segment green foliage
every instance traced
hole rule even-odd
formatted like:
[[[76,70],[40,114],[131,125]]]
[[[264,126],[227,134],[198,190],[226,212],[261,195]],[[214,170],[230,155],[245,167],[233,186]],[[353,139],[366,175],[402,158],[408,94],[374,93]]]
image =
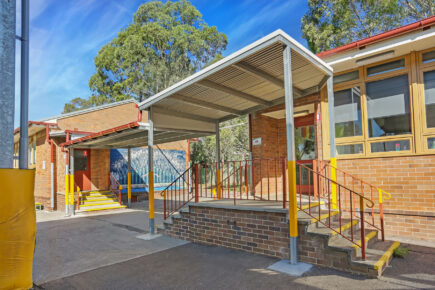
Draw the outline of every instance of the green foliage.
[[[77,97],[79,98],[75,98],[68,103],[64,105],[64,109],[62,113],[63,114],[75,111],[79,108],[84,109],[88,108],[92,106],[89,102],[88,100],[81,98]]]
[[[225,34],[219,32],[215,26],[208,26],[202,18],[201,13],[189,2],[185,0],[179,1],[168,1],[164,3],[160,1],[153,1],[142,4],[134,15],[132,23],[126,28],[120,31],[112,41],[101,48],[94,60],[97,72],[89,79],[89,86],[92,91],[92,95],[86,104],[93,106],[132,98],[141,101],[163,90],[178,81],[192,74],[220,55],[227,45],[227,38]],[[67,109],[81,109],[80,104],[69,103]]]
[[[394,250],[393,255],[394,257],[405,258],[407,255],[410,249],[405,247],[400,246]]]
[[[302,19],[302,28],[303,36],[307,41],[309,48],[315,53],[336,47],[395,28],[404,24],[434,15],[435,9],[435,2],[432,0],[324,0],[308,0],[309,9]]]
[[[249,152],[249,141],[248,116],[242,116],[222,123],[220,127],[220,135],[221,159],[224,161],[243,160]],[[191,142],[191,161],[195,163],[208,162],[216,162],[216,140],[215,136],[208,136],[199,139],[201,141]]]

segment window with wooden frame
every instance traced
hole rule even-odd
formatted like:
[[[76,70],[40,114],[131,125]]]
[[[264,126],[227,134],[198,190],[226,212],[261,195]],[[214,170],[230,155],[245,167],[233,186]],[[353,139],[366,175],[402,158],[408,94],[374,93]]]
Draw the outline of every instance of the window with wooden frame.
[[[334,90],[335,126],[337,153],[340,158],[350,158],[384,156],[391,156],[409,154],[414,151],[413,125],[413,108],[411,99],[410,61],[409,56],[401,56],[340,73],[334,77]]]
[[[419,107],[422,117],[419,124],[421,128],[422,135],[423,149],[423,153],[435,153],[435,48],[422,51],[417,54],[418,78],[418,93],[421,95]]]

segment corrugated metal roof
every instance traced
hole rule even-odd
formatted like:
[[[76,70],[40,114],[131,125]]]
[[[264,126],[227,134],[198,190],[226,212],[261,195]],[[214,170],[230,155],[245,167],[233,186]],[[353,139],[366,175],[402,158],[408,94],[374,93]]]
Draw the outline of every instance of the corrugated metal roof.
[[[155,129],[155,143],[168,142],[214,134],[218,123],[227,120],[262,109],[284,103],[284,83],[283,79],[284,71],[283,50],[285,46],[291,47],[291,57],[294,97],[300,97],[319,91],[326,77],[331,76],[333,72],[332,68],[281,30],[278,30],[166,89],[139,104],[140,109],[150,109]],[[76,147],[83,146],[103,148],[130,147],[147,145],[147,134],[141,131],[147,130],[147,126],[134,126],[127,128],[123,127],[121,133],[118,129],[94,138],[73,142],[67,145]]]

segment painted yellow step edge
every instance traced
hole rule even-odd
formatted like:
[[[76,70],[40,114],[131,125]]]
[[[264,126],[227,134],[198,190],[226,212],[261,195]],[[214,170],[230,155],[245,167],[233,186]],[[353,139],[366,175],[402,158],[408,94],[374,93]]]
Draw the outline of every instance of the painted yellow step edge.
[[[395,241],[390,247],[375,264],[374,267],[375,270],[378,270],[382,268],[382,267],[392,255],[394,251],[394,250],[400,246],[400,242]]]
[[[340,212],[338,211],[332,211],[331,214],[327,213],[320,216],[320,220],[322,220],[328,218],[330,214],[331,217],[336,215]],[[313,223],[318,221],[318,219],[316,218],[312,218],[312,221]]]
[[[311,207],[315,207],[319,205],[319,202],[312,202],[310,205],[308,204],[305,205],[300,208],[298,208],[298,212],[300,210],[304,210],[309,208]],[[322,201],[321,200],[320,205],[322,205],[325,203]]]
[[[105,202],[101,203],[97,203],[85,204],[79,206],[81,207],[93,206],[102,205],[116,204],[120,204],[117,202]]]
[[[358,220],[353,220],[353,221],[346,224],[342,226],[341,227],[341,232],[342,232],[347,229],[351,227],[352,226],[356,225],[358,222]],[[333,236],[337,235],[340,231],[340,228],[335,228],[337,229],[333,229],[336,231],[332,231],[332,236]]]
[[[81,196],[81,198],[110,198],[115,196],[111,194],[112,195],[97,195],[85,196]]]
[[[365,243],[367,246],[367,244],[370,240],[376,236],[377,236],[378,232],[377,231],[373,231],[371,232],[367,235],[365,237]],[[361,240],[360,240],[356,242],[357,243],[351,246],[355,248],[356,249],[357,249],[361,247]]]
[[[126,206],[124,205],[119,205],[121,206],[111,207],[105,207],[90,209],[84,210],[84,212],[94,211],[105,210],[113,209],[126,208]]]
[[[117,199],[115,197],[111,198],[112,197],[99,197],[97,198],[90,198],[80,199],[84,202],[89,201],[105,201]]]

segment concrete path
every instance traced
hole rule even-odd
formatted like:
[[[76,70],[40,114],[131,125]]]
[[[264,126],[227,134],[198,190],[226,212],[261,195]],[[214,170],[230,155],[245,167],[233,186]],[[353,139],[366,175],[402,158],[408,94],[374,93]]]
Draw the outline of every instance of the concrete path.
[[[56,219],[59,213],[38,213],[37,233],[33,275],[35,284],[40,284],[94,269],[154,253],[185,244],[186,242],[163,236],[153,240],[147,241],[135,237],[148,232],[148,212],[143,210],[129,210],[115,211],[102,214],[89,214],[67,219],[60,216]],[[161,215],[156,213],[156,219],[161,221]]]
[[[293,277],[268,270],[267,267],[278,260],[275,259],[224,248],[192,244],[188,244],[156,253],[58,280],[46,283],[40,286],[46,289],[366,289],[425,289],[435,288],[435,249],[429,248],[413,247],[407,259],[394,259],[392,267],[385,272],[385,276],[380,279],[367,278],[321,267],[315,267],[300,277]]]

